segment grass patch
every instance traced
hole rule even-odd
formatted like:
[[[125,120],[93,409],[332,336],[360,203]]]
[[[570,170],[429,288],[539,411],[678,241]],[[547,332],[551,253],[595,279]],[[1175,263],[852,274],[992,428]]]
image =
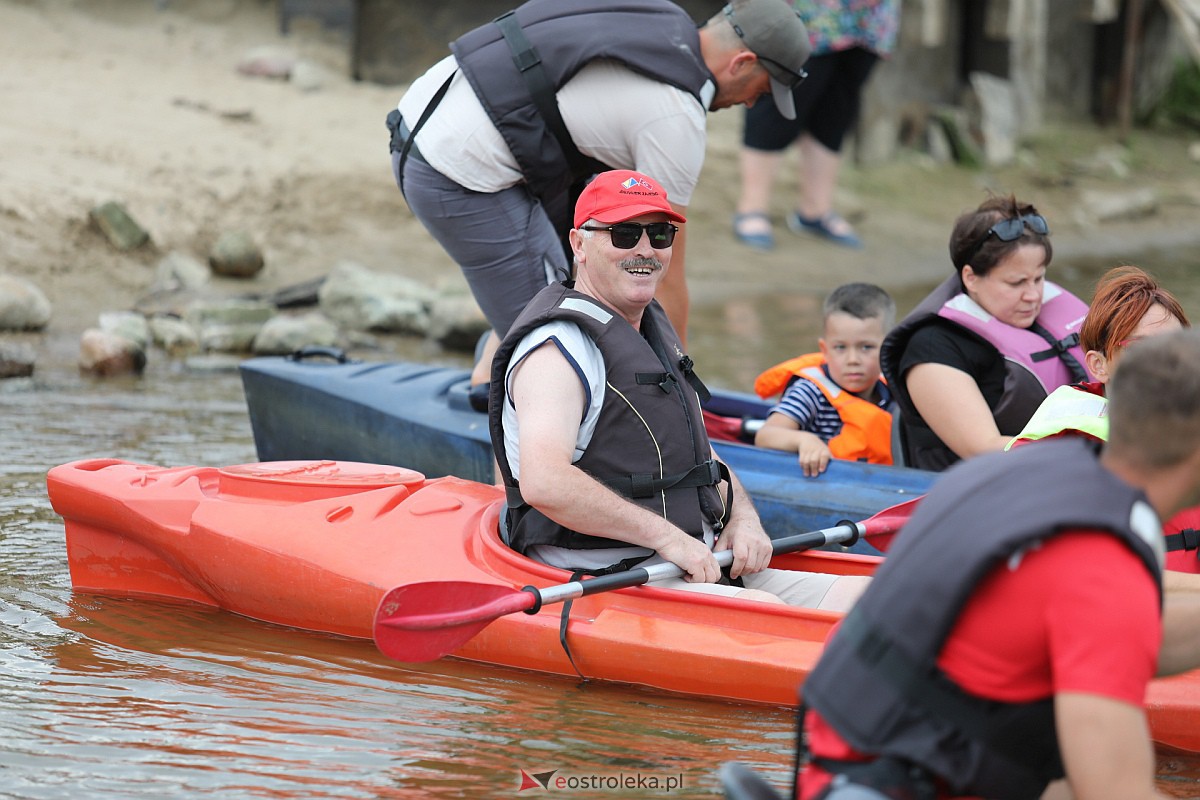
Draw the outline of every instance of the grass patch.
[[[1200,130],[1200,65],[1192,61],[1178,63],[1173,78],[1153,116],[1196,130]]]

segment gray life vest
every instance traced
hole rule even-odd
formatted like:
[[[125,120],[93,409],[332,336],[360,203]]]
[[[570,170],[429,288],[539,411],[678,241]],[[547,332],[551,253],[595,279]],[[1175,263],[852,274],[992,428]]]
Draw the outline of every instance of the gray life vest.
[[[1112,532],[1138,555],[1161,590],[1162,526],[1142,494],[1102,467],[1089,443],[1071,437],[977,457],[948,470],[917,508],[869,587],[829,642],[819,662],[803,686],[804,699],[853,747],[863,753],[909,760],[944,780],[954,793],[1001,799],[1039,797],[1046,784],[1064,774],[1053,719],[1053,697],[1019,705],[987,700],[963,691],[935,666],[938,654],[972,593],[990,571],[1015,554],[1066,529],[1094,529]]]
[[[572,184],[590,174],[612,168],[592,159],[579,159],[572,142],[565,151],[558,137],[570,135],[563,129],[555,133],[552,121],[539,111],[539,102],[556,104],[553,95],[585,65],[599,59],[614,60],[641,74],[689,93],[707,110],[703,97],[715,91],[715,78],[702,60],[697,24],[682,8],[666,0],[531,0],[517,7],[512,15],[535,54],[521,56],[508,42],[496,20],[464,34],[450,45],[460,68],[519,165],[529,189],[546,207],[569,222],[570,212],[563,203]],[[528,82],[530,73],[537,75],[546,97],[536,98]]]
[[[604,358],[607,388],[596,428],[597,434],[575,465],[622,496],[670,520],[691,535],[701,539],[705,521],[719,531],[729,516],[729,500],[718,491],[716,484],[728,474],[723,465],[712,460],[689,358],[682,352],[677,335],[656,301],[646,308],[640,332],[604,304],[562,283],[549,286],[537,294],[511,327],[494,358],[489,401],[489,424],[494,450],[508,496],[508,530],[510,546],[520,552],[537,543],[580,549],[627,547],[627,542],[582,534],[563,527],[524,502],[509,467],[502,426],[508,364],[518,343],[528,332],[554,319],[574,322],[593,339]]]

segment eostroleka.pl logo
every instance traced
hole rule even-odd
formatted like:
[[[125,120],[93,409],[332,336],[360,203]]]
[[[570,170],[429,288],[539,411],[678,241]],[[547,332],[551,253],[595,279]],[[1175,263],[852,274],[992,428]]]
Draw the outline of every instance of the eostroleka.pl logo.
[[[521,778],[520,791],[539,788],[546,789],[550,780],[558,770],[531,774],[522,769],[520,770]]]
[[[564,773],[557,769],[540,772],[531,772],[521,769],[519,791],[541,789],[547,791],[561,791],[568,792],[582,790],[624,792],[634,790],[642,792],[658,792],[669,793],[683,788],[683,774],[665,775],[634,773],[598,774],[574,774]]]

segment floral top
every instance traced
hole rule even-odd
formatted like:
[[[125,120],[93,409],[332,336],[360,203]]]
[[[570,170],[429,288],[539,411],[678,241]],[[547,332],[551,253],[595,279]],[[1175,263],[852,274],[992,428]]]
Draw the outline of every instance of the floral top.
[[[894,50],[899,21],[900,0],[794,0],[794,4],[807,28],[815,55],[849,49],[859,45],[884,57]]]

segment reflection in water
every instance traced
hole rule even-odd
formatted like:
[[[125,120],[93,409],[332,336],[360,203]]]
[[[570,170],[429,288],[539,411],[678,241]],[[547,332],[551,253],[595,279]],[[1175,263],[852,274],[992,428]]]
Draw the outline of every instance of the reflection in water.
[[[236,464],[255,460],[249,424],[236,374],[195,375],[154,364],[143,380],[94,383],[74,377],[0,382],[0,672],[0,798],[37,798],[325,798],[491,797],[517,795],[522,770],[574,778],[683,778],[684,789],[671,797],[710,797],[718,793],[715,770],[725,760],[741,760],[761,770],[779,787],[789,786],[794,721],[788,710],[700,702],[450,661],[412,667],[388,662],[369,643],[305,633],[202,608],[71,594],[62,525],[45,496],[44,473],[53,465],[83,458],[114,457],[166,466]],[[799,292],[697,310],[693,349],[712,384],[747,390],[763,367],[816,346],[822,296]],[[1158,788],[1173,797],[1200,797],[1200,759],[1160,752]],[[1200,285],[1143,261],[1200,318]],[[1057,277],[1085,296],[1106,263]],[[662,796],[662,791],[576,789],[573,797]],[[924,295],[920,288],[896,296],[902,314]]]
[[[0,797],[197,798],[293,797],[326,798],[487,797],[516,793],[522,771],[605,779],[682,777],[684,788],[672,797],[711,796],[716,790],[715,766],[734,757],[757,765],[783,785],[791,759],[792,721],[787,710],[695,702],[452,661],[410,667],[385,660],[369,642],[303,633],[203,608],[70,593],[62,524],[45,498],[44,471],[56,464],[87,457],[116,457],[165,465],[242,463],[255,460],[249,426],[236,375],[178,375],[122,385],[67,381],[53,388],[33,383],[4,385],[0,433],[7,454],[0,478],[0,685]],[[614,795],[595,789],[571,791],[577,797]]]
[[[367,642],[321,636],[263,624],[208,609],[96,597],[74,597],[55,622],[73,635],[57,637],[44,656],[50,668],[36,678],[32,703],[54,702],[32,758],[69,765],[69,774],[88,774],[91,787],[100,791],[161,790],[164,781],[182,795],[253,788],[268,795],[301,790],[309,797],[491,796],[514,789],[520,772],[559,770],[561,775],[683,775],[684,787],[712,786],[711,758],[745,751],[760,760],[759,737],[774,734],[785,757],[790,738],[790,720],[785,712],[666,699],[599,686],[576,687],[572,683],[453,661],[412,668],[387,661]]]

